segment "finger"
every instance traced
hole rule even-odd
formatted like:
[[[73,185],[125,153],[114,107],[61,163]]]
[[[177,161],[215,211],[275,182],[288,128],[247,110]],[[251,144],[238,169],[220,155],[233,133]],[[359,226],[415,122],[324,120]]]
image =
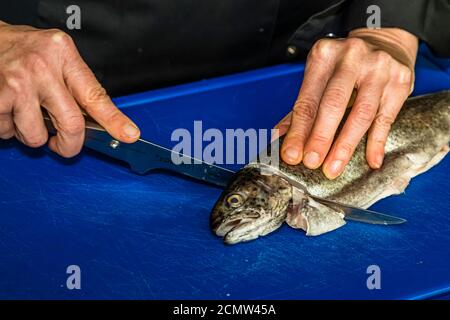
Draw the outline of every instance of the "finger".
[[[325,91],[319,107],[318,114],[313,128],[306,144],[304,153],[305,153],[303,161],[306,167],[313,169],[320,167],[328,152],[333,141],[337,129],[341,121],[351,97],[354,88],[359,74],[359,65],[357,59],[349,59],[350,62],[346,62],[339,66],[329,82]]]
[[[387,81],[387,77],[384,77],[378,74],[374,74],[364,80],[360,86],[356,99],[347,119],[323,164],[323,172],[328,179],[333,179],[340,175],[351,158],[355,149],[372,123],[378,110],[382,93]]]
[[[43,91],[42,105],[49,113],[56,131],[56,136],[51,137],[49,141],[49,148],[56,153],[64,157],[72,157],[79,153],[83,145],[85,133],[85,125],[84,118],[78,105],[66,88],[62,82],[53,80],[51,91]]]
[[[67,86],[74,97],[80,106],[115,138],[123,142],[130,143],[134,142],[140,137],[140,132],[136,125],[115,106],[103,87],[99,83],[92,72],[78,54],[71,54],[71,60],[66,63],[63,69],[63,75]]]
[[[14,136],[15,130],[12,115],[12,109],[14,101],[13,96],[10,91],[4,88],[0,92],[0,139],[4,139],[4,140],[12,138]]]
[[[8,114],[0,114],[0,139],[6,140],[11,138],[13,137],[15,132],[14,127],[14,125],[12,117],[10,113],[6,113]]]
[[[30,79],[22,79],[20,89],[15,98],[13,109],[13,119],[17,138],[27,146],[35,148],[40,147],[46,143],[48,139],[48,132],[45,126],[40,109],[40,103],[36,88],[35,88]]]
[[[403,105],[409,95],[411,86],[410,83],[401,84],[397,84],[390,82],[386,87],[382,96],[379,109],[368,133],[368,136],[366,152],[366,158],[370,167],[374,169],[380,168],[383,162],[384,156],[384,150],[390,129]]]
[[[43,146],[47,142],[48,138],[48,132],[46,128],[42,118],[42,114],[40,108],[39,100],[36,98],[32,101],[30,101],[25,104],[15,106],[14,109],[19,111],[14,111],[14,118],[15,130],[17,134],[18,139],[23,143],[28,146],[33,148],[37,148]]]
[[[272,141],[273,141],[282,136],[285,135],[289,128],[290,127],[292,112],[290,112],[273,128],[276,129],[276,134],[272,136]]]
[[[331,48],[329,43],[329,45],[317,46],[308,59],[302,84],[297,100],[294,105],[290,125],[282,146],[281,153],[283,159],[287,164],[295,165],[302,162],[304,145],[312,127],[323,92],[332,73],[334,68],[334,62],[338,54],[339,47]]]

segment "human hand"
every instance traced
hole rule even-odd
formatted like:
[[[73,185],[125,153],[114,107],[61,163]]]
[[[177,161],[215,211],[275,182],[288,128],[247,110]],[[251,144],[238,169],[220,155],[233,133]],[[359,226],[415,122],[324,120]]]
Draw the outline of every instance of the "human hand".
[[[320,39],[313,47],[308,55],[303,82],[296,102],[291,113],[286,116],[276,127],[281,135],[287,132],[281,150],[282,159],[287,163],[294,165],[303,162],[306,167],[313,169],[321,167],[324,173],[329,179],[334,179],[341,174],[363,136],[368,131],[366,155],[369,166],[375,169],[381,167],[384,156],[384,148],[391,125],[394,121],[404,102],[412,91],[414,80],[414,67],[418,46],[418,39],[413,35],[401,29],[359,29],[352,31],[346,39]],[[356,96],[350,113],[337,137],[335,136],[354,89],[356,90]]]
[[[44,123],[41,106],[47,110],[57,131],[57,135],[49,139],[49,148],[63,157],[71,157],[79,153],[84,142],[85,126],[81,108],[94,119],[116,139],[126,143],[132,143],[139,138],[140,132],[136,125],[115,106],[92,72],[80,56],[70,36],[60,30],[41,30],[26,26],[15,26],[0,22],[0,139],[8,139],[14,136],[29,147],[40,147],[48,141],[48,133]]]

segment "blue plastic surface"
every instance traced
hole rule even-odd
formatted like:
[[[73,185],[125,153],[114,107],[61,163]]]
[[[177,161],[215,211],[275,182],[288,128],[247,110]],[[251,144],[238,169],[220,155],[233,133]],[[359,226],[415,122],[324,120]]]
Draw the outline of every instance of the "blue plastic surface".
[[[0,142],[0,298],[182,298],[237,299],[242,298],[285,299],[308,298],[396,298],[416,299],[442,296],[450,291],[450,216],[449,211],[450,183],[448,177],[450,158],[412,181],[405,194],[380,201],[372,208],[409,219],[404,226],[387,227],[350,223],[336,231],[316,238],[308,238],[301,232],[285,226],[268,236],[246,244],[226,246],[209,231],[209,213],[222,190],[173,175],[157,174],[139,176],[130,172],[127,167],[87,150],[73,160],[62,160],[45,149],[33,150],[23,147],[14,141]],[[302,65],[282,65],[236,75],[115,99],[118,105],[140,125],[145,138],[171,147],[170,134],[175,127],[192,129],[194,120],[202,120],[204,128],[270,128],[290,109],[296,97],[301,80]],[[417,64],[416,94],[450,88],[450,76],[436,62],[421,56]],[[381,267],[381,290],[368,290],[366,286],[366,268],[373,263]],[[66,285],[66,267],[77,264],[81,269],[81,290],[67,290]]]
[[[450,59],[446,59],[442,58],[434,57],[432,53],[428,47],[424,45],[421,45],[419,50],[420,54],[434,64],[439,68],[444,71],[450,74]]]

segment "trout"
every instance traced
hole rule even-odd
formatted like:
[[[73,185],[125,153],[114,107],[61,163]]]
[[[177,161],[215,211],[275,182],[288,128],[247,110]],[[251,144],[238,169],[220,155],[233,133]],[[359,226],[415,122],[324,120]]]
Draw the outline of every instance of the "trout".
[[[334,180],[328,180],[320,170],[310,170],[301,164],[293,166],[280,161],[278,166],[271,167],[257,160],[248,164],[236,174],[213,208],[211,216],[211,228],[216,235],[224,238],[224,243],[231,244],[252,240],[277,230],[285,221],[291,227],[304,230],[308,236],[316,236],[336,229],[345,225],[344,214],[337,208],[317,202],[308,195],[311,195],[362,208],[367,208],[381,199],[404,191],[412,178],[428,170],[442,160],[449,151],[450,131],[450,90],[407,99],[391,129],[385,148],[385,157],[382,167],[376,170],[371,169],[366,162],[366,135],[357,147],[350,161],[341,175]]]

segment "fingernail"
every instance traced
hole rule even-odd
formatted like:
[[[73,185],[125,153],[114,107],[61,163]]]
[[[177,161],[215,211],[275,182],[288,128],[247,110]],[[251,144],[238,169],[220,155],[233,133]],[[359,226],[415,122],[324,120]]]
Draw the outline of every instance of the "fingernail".
[[[383,156],[381,155],[377,155],[375,159],[375,163],[374,163],[376,168],[380,168],[382,166],[383,160]]]
[[[131,138],[133,138],[138,137],[140,133],[139,129],[135,126],[131,124],[126,124],[123,128],[125,135]]]
[[[320,157],[318,153],[311,151],[312,152],[307,152],[304,157],[303,162],[307,167],[313,169],[317,168],[320,164]]]
[[[331,162],[331,163],[327,168],[327,177],[331,179],[333,179],[340,175],[342,171],[343,167],[343,162],[340,160],[335,160]]]
[[[297,161],[297,160],[299,156],[299,150],[295,148],[291,147],[287,147],[289,148],[285,149],[284,153],[288,161],[293,162]]]

